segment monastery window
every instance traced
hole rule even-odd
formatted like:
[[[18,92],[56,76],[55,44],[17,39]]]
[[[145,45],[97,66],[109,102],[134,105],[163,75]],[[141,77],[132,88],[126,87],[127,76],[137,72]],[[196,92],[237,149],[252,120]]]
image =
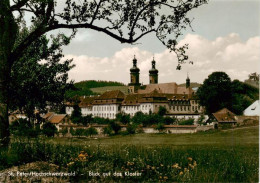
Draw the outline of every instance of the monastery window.
[[[192,106],[192,111],[194,111],[194,106]]]

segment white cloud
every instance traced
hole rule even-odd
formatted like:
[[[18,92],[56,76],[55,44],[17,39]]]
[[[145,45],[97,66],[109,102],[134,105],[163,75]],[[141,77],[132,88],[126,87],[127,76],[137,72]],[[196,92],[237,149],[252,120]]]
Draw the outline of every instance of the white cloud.
[[[66,55],[66,58],[73,58],[76,65],[76,67],[69,72],[69,77],[77,81],[94,79],[97,80],[110,80],[123,82],[127,84],[129,81],[129,70],[132,66],[132,61],[135,54],[136,56],[140,70],[140,83],[148,83],[149,70],[151,67],[151,62],[153,58],[153,54],[156,61],[156,66],[159,71],[159,83],[170,82],[184,83],[188,72],[192,82],[202,82],[210,74],[215,71],[224,71],[233,79],[238,79],[242,81],[246,79],[249,73],[255,72],[259,72],[260,48],[260,37],[253,37],[244,42],[242,42],[238,34],[232,33],[224,37],[219,37],[212,41],[208,40],[201,36],[192,34],[188,34],[184,39],[180,41],[180,44],[189,43],[188,56],[195,64],[184,64],[181,71],[176,71],[177,61],[175,54],[166,50],[160,53],[152,53],[144,50],[140,50],[138,47],[124,48],[117,52],[111,57],[106,57],[102,58],[96,57],[89,57],[86,55],[77,56],[73,55]]]

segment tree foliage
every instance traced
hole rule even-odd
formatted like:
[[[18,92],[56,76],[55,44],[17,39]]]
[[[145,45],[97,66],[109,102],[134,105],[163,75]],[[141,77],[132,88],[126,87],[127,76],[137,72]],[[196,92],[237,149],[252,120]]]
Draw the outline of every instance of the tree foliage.
[[[19,61],[14,63],[12,67],[11,73],[9,94],[10,102],[10,108],[14,110],[18,109],[26,113],[30,120],[30,118],[34,117],[34,111],[36,107],[39,110],[45,110],[46,105],[56,106],[54,105],[59,105],[63,102],[65,93],[68,88],[70,88],[70,83],[68,83],[68,76],[67,72],[74,66],[70,64],[72,60],[66,60],[62,62],[60,60],[63,56],[61,46],[68,44],[69,38],[63,35],[59,35],[58,37],[52,38],[52,40],[47,39],[46,36],[42,36],[36,40],[27,48],[26,52],[23,56],[19,58]],[[23,37],[27,35],[29,31],[27,28],[24,28],[20,31],[20,35],[19,39],[23,39]]]
[[[197,94],[198,97],[200,101],[200,105],[205,106],[207,114],[213,113],[225,107],[230,109],[231,107],[232,100],[231,89],[231,80],[229,76],[225,73],[223,72],[213,72],[213,73],[209,75],[207,79],[204,80],[203,85],[198,89]]]
[[[245,109],[253,102],[259,98],[259,89],[241,82],[237,80],[232,81],[226,73],[222,72],[214,72],[205,80],[203,84],[198,90],[197,95],[200,100],[200,104],[205,107],[208,114],[215,112],[225,107],[227,108],[236,114],[242,114]]]
[[[124,124],[129,124],[130,122],[130,118],[131,120],[130,114],[121,113],[117,113],[119,114],[116,114],[116,119],[120,122]]]
[[[57,133],[57,129],[55,125],[49,122],[48,122],[44,124],[43,125],[42,130],[43,134],[47,136],[48,137],[55,137],[53,136]]]
[[[71,119],[73,123],[78,124],[82,122],[82,116],[81,109],[78,104],[74,104],[76,105],[73,105],[73,111],[71,115]]]
[[[182,125],[193,125],[194,123],[194,119],[190,118],[191,119],[185,119],[187,120],[184,119],[182,120],[177,124]]]
[[[38,128],[34,128],[34,127],[31,122],[27,119],[21,119],[23,118],[19,119],[13,122],[10,126],[10,130],[11,134],[18,136],[31,137],[37,137],[40,133],[40,129]]]
[[[122,43],[128,43],[133,44],[149,33],[155,33],[156,37],[168,48],[176,53],[179,63],[185,62],[188,58],[185,51],[186,45],[177,48],[177,39],[187,27],[191,25],[192,20],[187,17],[187,13],[193,9],[198,7],[203,4],[207,3],[207,0],[185,0],[181,1],[165,0],[121,0],[117,1],[105,0],[86,0],[82,1],[74,0],[59,1],[51,0],[12,0],[1,0],[0,5],[0,102],[0,144],[8,145],[9,139],[8,123],[9,87],[11,73],[11,69],[16,62],[25,54],[33,42],[45,34],[51,31],[64,28],[73,30],[73,35],[77,29],[82,28],[89,29],[103,33]],[[18,24],[25,19],[25,15],[31,21],[27,25],[32,25],[27,35],[19,39],[19,28]],[[181,67],[178,64],[178,69]]]
[[[167,109],[165,107],[161,106],[160,106],[158,111],[158,115],[163,116],[167,113]]]

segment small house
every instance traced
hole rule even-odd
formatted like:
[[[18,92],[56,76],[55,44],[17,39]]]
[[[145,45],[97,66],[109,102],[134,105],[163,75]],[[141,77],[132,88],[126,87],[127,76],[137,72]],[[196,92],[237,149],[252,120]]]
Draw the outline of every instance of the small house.
[[[231,111],[226,108],[224,108],[214,113],[212,113],[212,117],[213,119],[211,120],[217,122],[218,127],[222,128],[225,127],[234,127],[236,125],[237,121],[235,119],[235,114],[231,112]]]

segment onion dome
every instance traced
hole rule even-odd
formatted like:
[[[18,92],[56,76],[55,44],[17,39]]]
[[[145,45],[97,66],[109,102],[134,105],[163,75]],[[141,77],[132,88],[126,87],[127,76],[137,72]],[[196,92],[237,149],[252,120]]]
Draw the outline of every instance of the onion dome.
[[[137,66],[137,58],[136,60],[135,55],[133,61],[133,66],[130,70],[130,72],[133,72],[131,73],[135,72],[139,73],[140,70]]]
[[[153,61],[150,63],[152,63],[152,67],[149,71],[150,74],[158,74],[158,71],[155,67],[156,62],[155,61],[153,57]]]

